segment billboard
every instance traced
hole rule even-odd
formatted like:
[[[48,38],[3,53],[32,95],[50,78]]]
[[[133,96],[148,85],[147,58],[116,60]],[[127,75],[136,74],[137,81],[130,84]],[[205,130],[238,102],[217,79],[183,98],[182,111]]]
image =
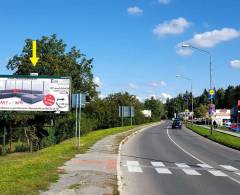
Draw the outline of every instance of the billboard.
[[[70,110],[71,81],[71,77],[60,77],[38,76],[26,76],[22,75],[16,76],[9,76],[5,75],[0,77],[0,110],[11,111],[46,111],[61,112],[65,112]]]

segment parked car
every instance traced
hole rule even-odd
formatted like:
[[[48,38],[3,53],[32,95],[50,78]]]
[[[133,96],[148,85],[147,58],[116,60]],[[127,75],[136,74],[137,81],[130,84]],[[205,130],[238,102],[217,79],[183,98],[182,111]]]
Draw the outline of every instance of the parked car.
[[[172,124],[172,129],[177,129],[175,128],[181,129],[182,128],[182,124],[180,120],[179,119],[175,119]]]
[[[223,125],[227,128],[230,128],[232,124],[231,122],[227,122]]]

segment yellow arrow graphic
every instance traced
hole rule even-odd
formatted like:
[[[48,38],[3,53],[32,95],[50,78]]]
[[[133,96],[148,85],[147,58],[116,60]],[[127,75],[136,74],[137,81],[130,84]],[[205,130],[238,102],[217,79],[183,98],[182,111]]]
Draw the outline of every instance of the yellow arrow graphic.
[[[32,57],[30,57],[30,59],[34,67],[36,65],[39,59],[36,54],[37,47],[36,40],[33,40],[32,43]]]

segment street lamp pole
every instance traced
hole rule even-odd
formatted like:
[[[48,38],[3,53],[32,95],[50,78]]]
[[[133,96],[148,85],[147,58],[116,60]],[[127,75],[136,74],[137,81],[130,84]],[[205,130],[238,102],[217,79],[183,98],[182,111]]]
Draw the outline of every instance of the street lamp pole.
[[[194,116],[193,112],[194,114],[193,108],[194,110],[193,105],[193,84],[191,83],[193,83],[191,78],[188,78],[180,75],[176,75],[176,77],[184,79],[190,81],[191,85],[191,106],[192,114],[191,121],[193,125],[193,114]]]
[[[212,57],[210,52],[206,50],[204,50],[194,46],[186,44],[183,44],[182,47],[187,48],[192,48],[208,55],[209,57],[209,64],[210,72],[209,70],[210,74],[210,91],[212,88]],[[211,120],[211,136],[213,132],[213,125],[212,116],[210,116]],[[211,106],[213,102],[212,97],[211,95],[210,100]]]

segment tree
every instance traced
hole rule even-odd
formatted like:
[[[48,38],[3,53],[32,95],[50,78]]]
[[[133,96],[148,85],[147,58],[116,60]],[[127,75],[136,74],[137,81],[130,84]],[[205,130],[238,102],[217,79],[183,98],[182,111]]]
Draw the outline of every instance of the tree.
[[[31,73],[36,72],[40,75],[68,76],[72,78],[72,92],[80,91],[82,92],[86,92],[93,98],[97,97],[96,85],[93,81],[92,65],[93,59],[89,59],[75,47],[73,47],[67,52],[67,44],[62,39],[58,39],[55,34],[49,37],[45,36],[38,40],[37,41],[37,55],[39,60],[36,66],[33,66],[29,58],[32,56],[32,39],[26,39],[21,53],[12,57],[7,64],[7,68],[13,71],[15,75],[28,75]],[[46,124],[50,125],[50,120],[53,116],[45,115],[41,115],[41,113],[36,112],[31,115],[26,115],[25,113],[14,112],[7,115],[7,120],[11,122],[14,135],[9,138],[11,144],[12,138],[19,137],[18,135],[24,135],[24,131],[27,132],[25,137],[29,140],[29,135],[37,141],[39,146],[43,139],[53,132],[54,128],[43,128]],[[58,142],[69,137],[74,135],[73,131],[74,127],[74,117],[70,112],[67,115],[54,117],[58,123],[56,126],[56,130],[55,134]],[[2,112],[0,114],[0,124],[3,124],[5,120],[3,116],[7,114]],[[83,119],[83,124],[87,124],[88,119]]]
[[[66,51],[67,46],[62,39],[58,39],[55,34],[49,37],[44,36],[39,40],[37,40],[37,56],[40,58],[36,66],[32,65],[29,59],[32,54],[32,39],[25,39],[25,45],[20,55],[16,55],[10,59],[7,65],[7,68],[13,71],[17,75],[28,75],[33,72],[36,72],[40,75],[68,76],[72,77],[72,88],[73,92],[77,91],[88,92],[91,97],[96,97],[97,93],[96,90],[96,86],[93,81],[92,64],[93,59],[87,59],[86,56],[74,47],[71,48],[70,51]]]
[[[196,109],[195,107],[194,114],[196,118],[201,118],[205,117],[207,112],[208,112],[208,106],[206,105],[200,104]]]
[[[151,117],[153,121],[159,120],[165,116],[165,111],[163,103],[159,100],[158,99],[154,99],[154,97],[149,98],[151,99],[146,99],[144,105],[145,109],[150,110],[151,110],[152,114],[152,117]]]

